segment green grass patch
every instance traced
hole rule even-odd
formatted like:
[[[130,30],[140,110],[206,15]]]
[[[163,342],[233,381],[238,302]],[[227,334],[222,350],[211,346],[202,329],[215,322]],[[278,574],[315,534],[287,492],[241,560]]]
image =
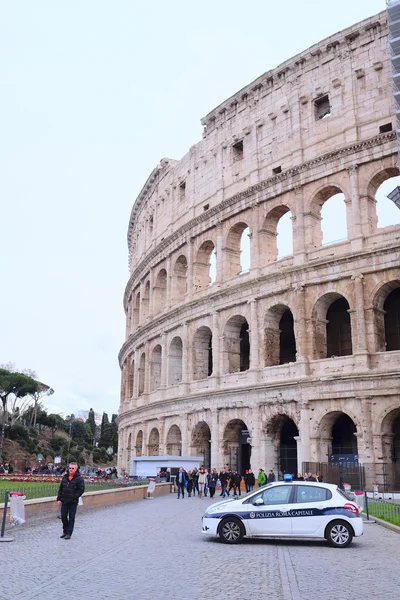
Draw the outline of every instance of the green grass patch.
[[[396,505],[388,503],[368,501],[368,511],[370,516],[378,518],[395,525],[400,526],[400,505],[396,504]]]
[[[57,495],[59,487],[59,483],[41,482],[22,482],[0,481],[0,503],[3,503],[5,499],[5,490],[22,492],[25,495],[27,500],[31,499],[52,497]],[[135,485],[142,485],[146,483],[142,481],[128,484],[114,483],[108,483],[101,481],[97,483],[93,482],[85,482],[85,492],[109,489],[118,489]]]

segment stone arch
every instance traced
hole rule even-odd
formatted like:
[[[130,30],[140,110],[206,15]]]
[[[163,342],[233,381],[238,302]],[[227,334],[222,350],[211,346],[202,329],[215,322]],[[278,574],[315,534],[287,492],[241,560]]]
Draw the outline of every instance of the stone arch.
[[[329,292],[318,299],[314,307],[312,320],[313,326],[314,358],[319,359],[335,356],[346,356],[352,354],[352,335],[350,317],[349,311],[350,307],[346,298],[337,292]]]
[[[160,344],[157,344],[152,351],[150,369],[150,391],[154,391],[161,387],[161,383],[162,359],[162,348]]]
[[[400,464],[400,404],[399,406],[389,411],[382,420],[380,430],[381,430],[382,452],[382,456],[385,461],[396,465]]]
[[[322,418],[319,424],[319,434],[320,444],[324,444],[327,446],[328,454],[358,454],[357,439],[357,425],[356,420],[342,410],[334,410],[325,414]]]
[[[215,253],[215,246],[214,242],[210,240],[207,240],[202,243],[197,252],[195,261],[193,265],[194,287],[195,291],[207,288],[213,281],[210,271],[211,269],[211,257],[212,253]]]
[[[128,372],[128,397],[132,399],[134,391],[135,366],[135,362],[133,358],[130,362]]]
[[[154,301],[153,305],[155,313],[162,312],[166,306],[167,298],[167,273],[166,269],[162,268],[158,273],[156,279],[154,290]]]
[[[173,270],[172,298],[174,303],[184,300],[185,296],[187,292],[187,267],[188,269],[187,259],[185,255],[180,255],[175,262]]]
[[[160,437],[158,429],[155,426],[151,431],[149,436],[148,449],[148,456],[158,456],[159,454],[159,449]]]
[[[211,467],[211,431],[209,425],[204,421],[199,421],[193,429],[191,436],[191,452],[193,456],[204,456],[204,464],[205,468],[210,469]]]
[[[273,208],[265,217],[262,228],[259,233],[260,243],[260,250],[261,260],[270,263],[275,261],[278,257],[278,224],[284,215],[291,213],[290,208],[286,205],[280,205]],[[291,227],[291,236],[292,234],[292,225]]]
[[[399,177],[400,173],[399,169],[395,166],[390,166],[385,168],[381,168],[373,174],[367,185],[367,195],[369,210],[368,219],[369,217],[369,230],[374,231],[379,228],[395,224],[399,224],[400,211],[387,196],[394,188],[400,185],[400,181]]]
[[[241,315],[235,315],[229,319],[224,328],[223,341],[223,354],[222,359],[223,373],[232,373],[245,371],[250,368],[250,351],[249,326],[246,318]]]
[[[331,183],[318,190],[311,200],[309,214],[312,223],[311,232],[311,238],[309,241],[310,247],[319,248],[324,243],[331,243],[339,240],[324,241],[323,236],[323,231],[322,222],[323,216],[321,213],[323,206],[332,198],[336,198],[335,202],[339,200],[338,195],[340,195],[340,199],[345,201],[345,194],[343,188],[334,183]],[[344,238],[348,238],[347,229],[347,223],[345,223],[346,234]]]
[[[296,361],[296,345],[293,315],[290,309],[285,304],[279,304],[270,308],[267,312],[264,319],[264,366],[270,366],[282,364]]]
[[[140,291],[138,291],[135,296],[134,312],[133,321],[133,326],[135,330],[139,325],[140,321],[140,308],[141,300]]]
[[[243,272],[243,261],[241,255],[242,253],[241,248],[243,235],[250,235],[250,230],[248,224],[244,222],[239,222],[232,226],[227,234],[224,251],[224,264],[226,265],[225,274],[227,278],[235,277]]]
[[[142,352],[141,356],[140,357],[139,376],[139,380],[138,393],[139,396],[143,394],[145,390],[145,379],[146,361],[146,357],[145,352]]]
[[[182,362],[183,358],[183,346],[181,338],[179,336],[175,336],[172,340],[169,348],[168,363],[168,385],[174,385],[178,384],[182,381],[183,373],[183,366]]]
[[[136,456],[142,456],[143,454],[143,431],[141,430],[139,430],[136,437],[136,443],[135,448],[136,452]]]
[[[146,320],[149,314],[150,291],[150,282],[148,279],[144,287],[144,294],[142,300],[142,307],[141,320],[143,324]]]
[[[374,316],[374,328],[375,348],[377,352],[400,350],[400,280],[392,280],[382,285],[375,294],[373,300],[372,305]]]
[[[212,337],[212,333],[209,327],[203,326],[197,329],[193,337],[192,347],[193,357],[193,380],[199,380],[204,379],[211,375],[213,371]]]
[[[131,469],[132,449],[132,433],[129,433],[127,443],[127,460],[126,469],[128,473],[131,473]]]
[[[248,428],[244,421],[240,419],[231,419],[226,425],[224,430],[222,447],[223,453],[223,466],[224,466],[233,471],[239,471],[242,475],[248,469],[250,468],[251,460],[251,439]]]
[[[294,419],[285,413],[279,413],[271,418],[267,423],[265,428],[266,434],[272,442],[274,450],[275,467],[283,474],[288,473],[295,475],[302,466],[297,464],[297,438],[299,434],[298,428]]]
[[[180,428],[175,424],[170,427],[167,435],[166,442],[166,455],[181,456],[182,454],[182,437]]]

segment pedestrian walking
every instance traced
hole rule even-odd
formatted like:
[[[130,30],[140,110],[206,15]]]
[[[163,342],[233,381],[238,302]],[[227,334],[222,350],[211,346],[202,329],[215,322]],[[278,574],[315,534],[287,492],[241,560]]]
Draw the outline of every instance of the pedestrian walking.
[[[83,478],[79,471],[77,463],[71,462],[68,468],[68,472],[64,474],[60,483],[57,498],[57,503],[61,508],[61,516],[63,527],[63,533],[60,537],[67,540],[71,538],[74,528],[75,518],[79,500],[84,492],[85,486]]]
[[[272,483],[276,481],[276,478],[273,470],[271,469],[268,475],[267,480],[268,483]]]
[[[203,467],[200,467],[198,478],[198,497],[202,499],[204,495],[205,489],[205,485],[207,481],[207,476]]]
[[[184,491],[187,484],[187,474],[181,466],[178,473],[176,477],[177,490],[178,492],[177,496],[178,500],[180,498],[180,494],[182,494],[182,500],[184,497]]]
[[[259,470],[258,478],[257,476],[258,487],[262,487],[266,483],[267,479],[265,475],[264,471],[261,467]]]

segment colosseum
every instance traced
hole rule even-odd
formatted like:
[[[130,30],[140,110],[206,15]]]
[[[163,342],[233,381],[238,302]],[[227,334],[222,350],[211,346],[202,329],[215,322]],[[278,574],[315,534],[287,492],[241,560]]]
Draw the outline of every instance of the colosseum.
[[[129,473],[133,456],[175,455],[204,456],[205,465],[243,470],[273,469],[279,474],[319,468],[335,460],[366,465],[369,480],[400,487],[400,404],[399,381],[400,347],[400,225],[395,222],[379,226],[377,192],[383,182],[399,175],[398,150],[386,12],[382,12],[318,43],[252,82],[202,118],[203,136],[180,161],[164,158],[149,176],[132,209],[128,231],[130,278],[125,290],[126,338],[119,355],[122,378],[119,417],[119,468]],[[325,211],[330,204],[345,234],[326,240],[330,219]]]

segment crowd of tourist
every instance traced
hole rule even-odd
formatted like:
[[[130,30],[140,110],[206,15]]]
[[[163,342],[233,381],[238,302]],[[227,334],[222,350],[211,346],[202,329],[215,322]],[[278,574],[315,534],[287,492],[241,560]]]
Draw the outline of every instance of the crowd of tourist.
[[[242,482],[247,493],[253,490],[255,486],[260,487],[276,481],[276,476],[272,468],[267,475],[264,470],[260,467],[257,479],[251,469],[246,470],[243,477],[238,471],[222,468],[219,473],[216,468],[209,470],[200,465],[200,468],[186,471],[181,466],[178,472],[175,482],[177,487],[177,499],[184,498],[186,492],[188,497],[196,497],[196,491],[199,498],[207,497],[214,498],[217,486],[221,488],[221,492],[219,495],[223,498],[230,496],[240,496],[242,489]],[[289,478],[294,481],[307,481],[320,482],[323,480],[320,473],[312,473],[305,472],[303,476],[300,472],[296,476],[290,475]],[[283,478],[288,480],[288,475]]]

